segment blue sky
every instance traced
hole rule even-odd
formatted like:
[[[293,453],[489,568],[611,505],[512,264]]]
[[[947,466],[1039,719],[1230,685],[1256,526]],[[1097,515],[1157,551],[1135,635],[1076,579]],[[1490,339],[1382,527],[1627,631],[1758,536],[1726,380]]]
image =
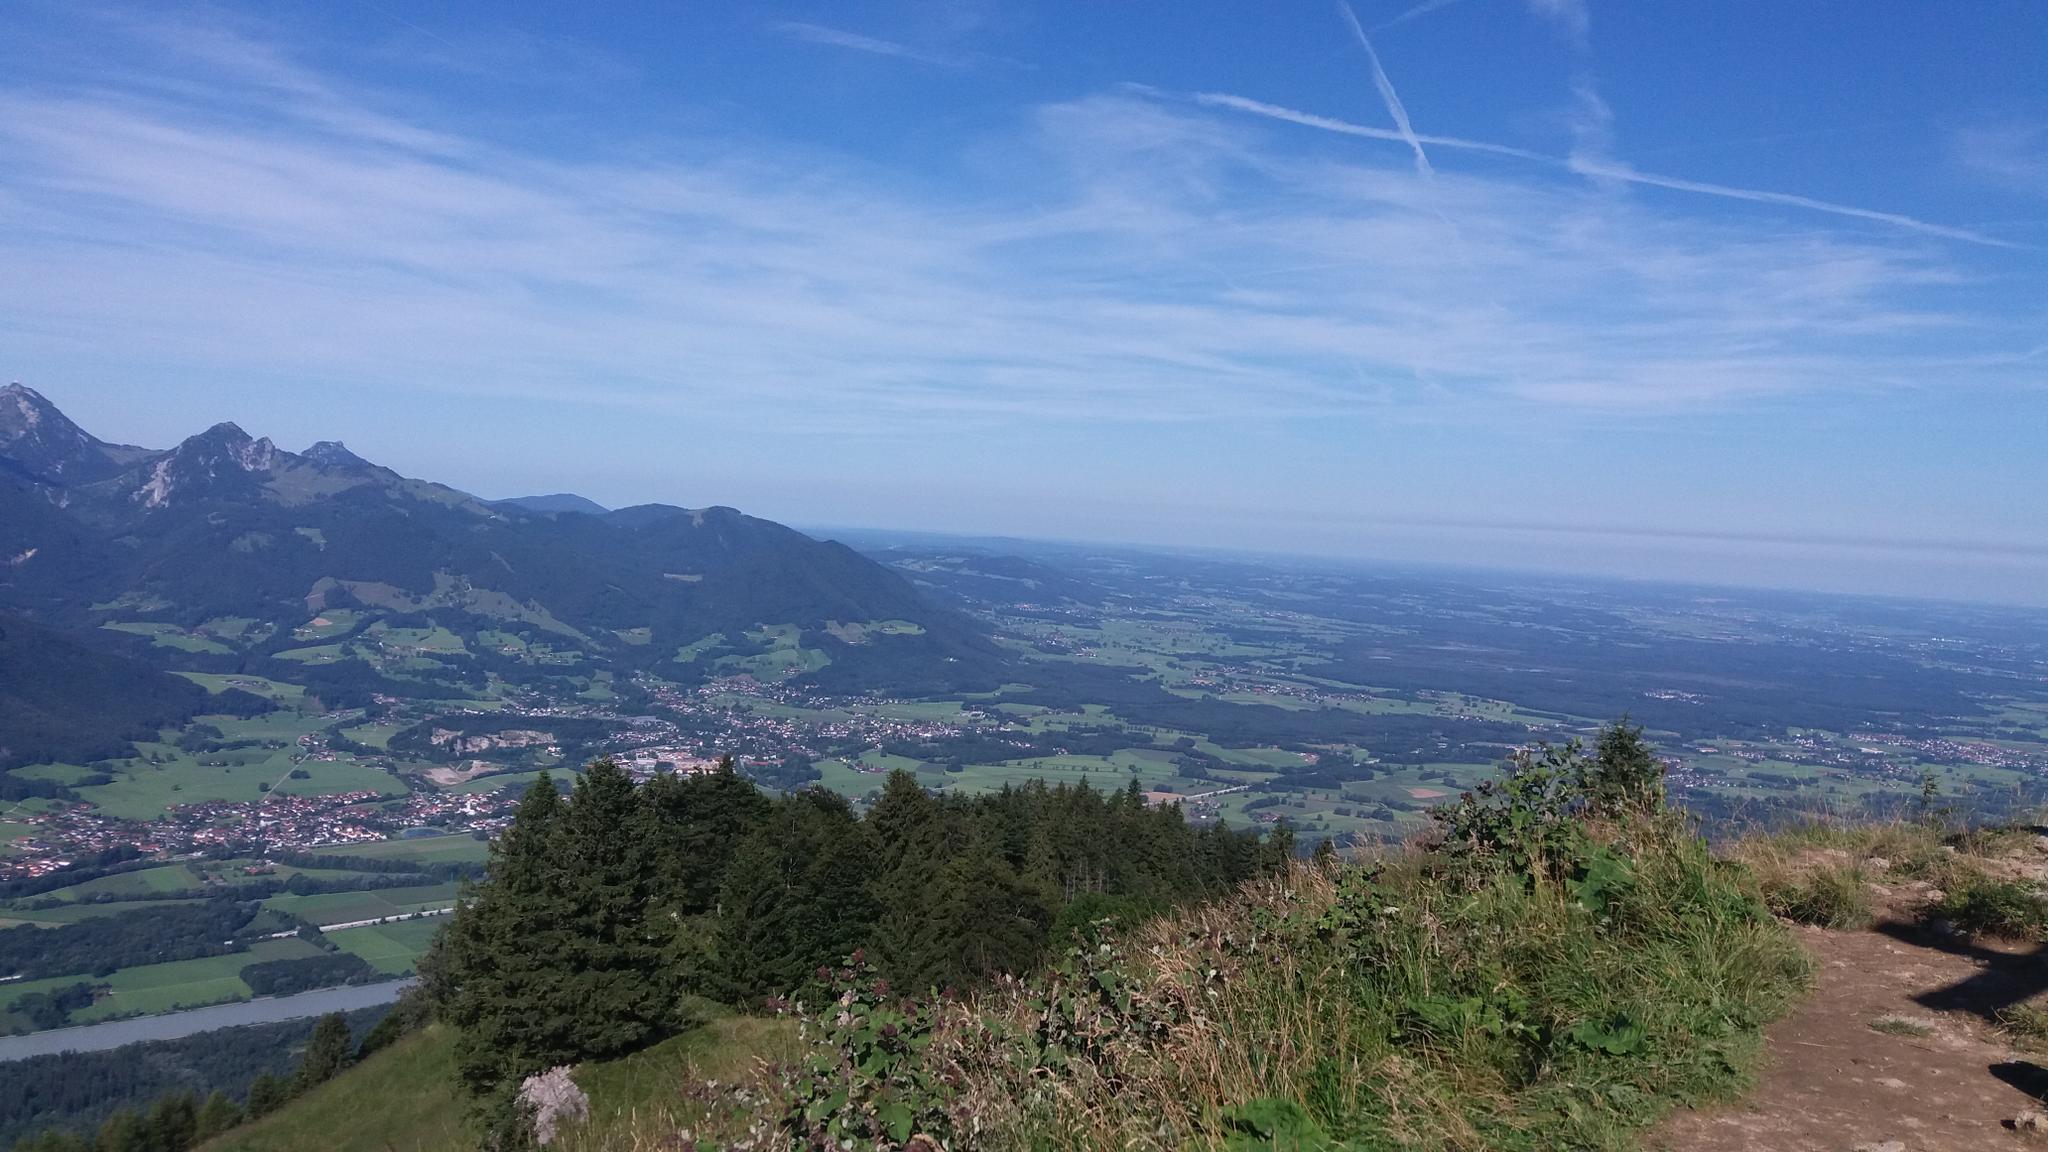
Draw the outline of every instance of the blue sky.
[[[338,437],[369,458],[492,496],[571,489],[606,502],[725,503],[785,521],[1162,543],[2048,603],[2048,5],[2014,2],[1637,4],[1502,0],[1375,4],[732,5],[367,2],[109,6],[17,0],[0,15],[0,375],[34,385],[103,437],[160,446],[223,418],[291,447]]]

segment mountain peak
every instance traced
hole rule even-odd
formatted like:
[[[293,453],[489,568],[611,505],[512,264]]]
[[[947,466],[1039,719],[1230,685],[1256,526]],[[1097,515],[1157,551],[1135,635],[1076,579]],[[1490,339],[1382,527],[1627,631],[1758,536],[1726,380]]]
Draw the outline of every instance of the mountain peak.
[[[302,458],[324,469],[333,470],[359,470],[373,467],[369,462],[351,451],[341,441],[321,441],[312,445],[302,454]]]
[[[509,498],[492,502],[499,505],[516,506],[532,512],[549,513],[580,513],[592,515],[603,515],[609,512],[608,508],[585,497],[571,493],[557,493],[553,494]]]
[[[17,381],[0,388],[0,443],[10,443],[46,426],[69,429],[83,435],[55,406],[39,393]]]
[[[179,456],[197,457],[210,463],[229,463],[244,472],[268,471],[277,463],[278,451],[268,438],[253,438],[233,422],[221,422],[182,443],[174,453]]]
[[[156,459],[142,484],[130,496],[148,508],[159,508],[170,502],[174,492],[201,490],[220,491],[219,485],[245,483],[248,474],[272,472],[285,457],[268,438],[253,438],[233,422],[221,422],[181,443],[178,447]]]
[[[32,477],[60,484],[78,483],[102,477],[117,467],[112,449],[84,431],[41,394],[17,381],[0,388],[0,460],[15,466]]]

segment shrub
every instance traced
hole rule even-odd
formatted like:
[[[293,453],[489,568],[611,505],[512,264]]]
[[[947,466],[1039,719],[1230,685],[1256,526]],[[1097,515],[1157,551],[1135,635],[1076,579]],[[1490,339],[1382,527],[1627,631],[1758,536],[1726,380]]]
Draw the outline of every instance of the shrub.
[[[2021,1002],[2002,1009],[1996,1014],[1996,1022],[2002,1030],[2023,1046],[2038,1050],[2048,1047],[2048,1009],[2037,1004]]]
[[[2048,938],[2048,905],[2033,887],[2014,881],[1977,876],[1969,878],[1946,893],[1943,899],[1929,909],[1929,917],[1947,920],[1966,935],[1982,935],[2007,939],[2038,941]]]
[[[1865,927],[1873,919],[1874,911],[1866,886],[1864,869],[1860,864],[1849,863],[1832,866],[1817,866],[1784,881],[1765,886],[1766,900],[1773,913],[1795,922],[1837,930]]]
[[[1961,853],[1983,857],[1994,857],[2008,855],[2027,847],[2036,841],[2037,835],[2030,827],[2007,825],[1993,826],[1967,829],[1947,841]]]
[[[843,969],[819,969],[815,979],[832,993],[820,1012],[802,1014],[802,1034],[812,1045],[805,1063],[788,1073],[782,1126],[814,1147],[848,1146],[850,1140],[869,1146],[884,1142],[902,1143],[944,1121],[940,1086],[924,1055],[931,1041],[935,1008],[893,996],[886,981],[878,978],[858,951]]]

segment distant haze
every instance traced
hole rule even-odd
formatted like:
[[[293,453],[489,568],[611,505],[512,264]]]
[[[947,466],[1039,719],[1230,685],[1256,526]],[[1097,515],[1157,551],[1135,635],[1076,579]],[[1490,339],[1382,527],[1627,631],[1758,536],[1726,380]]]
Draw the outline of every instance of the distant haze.
[[[1340,8],[1164,4],[567,6],[29,3],[9,7],[0,52],[0,380],[21,379],[107,439],[163,448],[222,419],[291,449],[336,439],[377,463],[493,498],[572,492],[607,506],[726,504],[781,521],[1108,541],[2048,604],[2048,89],[2040,81],[2048,6],[2021,0],[1954,5],[1778,6],[1355,3],[1357,31]]]

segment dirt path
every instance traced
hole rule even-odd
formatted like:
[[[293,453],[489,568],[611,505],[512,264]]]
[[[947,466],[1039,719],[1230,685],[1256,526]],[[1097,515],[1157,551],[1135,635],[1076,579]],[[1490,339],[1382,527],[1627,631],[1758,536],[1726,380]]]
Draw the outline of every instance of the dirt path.
[[[1767,1031],[1768,1064],[1758,1089],[1738,1104],[1673,1116],[1644,1145],[1665,1152],[1992,1152],[2048,1149],[2048,1133],[2016,1132],[2009,1123],[2027,1110],[2048,1110],[2048,1055],[2017,1052],[1991,1024],[1996,1011],[2048,988],[2048,960],[2031,949],[1935,940],[1910,928],[1883,926],[1874,931],[1836,932],[1800,928],[1801,940],[1816,960],[1817,988],[1801,1007]]]

